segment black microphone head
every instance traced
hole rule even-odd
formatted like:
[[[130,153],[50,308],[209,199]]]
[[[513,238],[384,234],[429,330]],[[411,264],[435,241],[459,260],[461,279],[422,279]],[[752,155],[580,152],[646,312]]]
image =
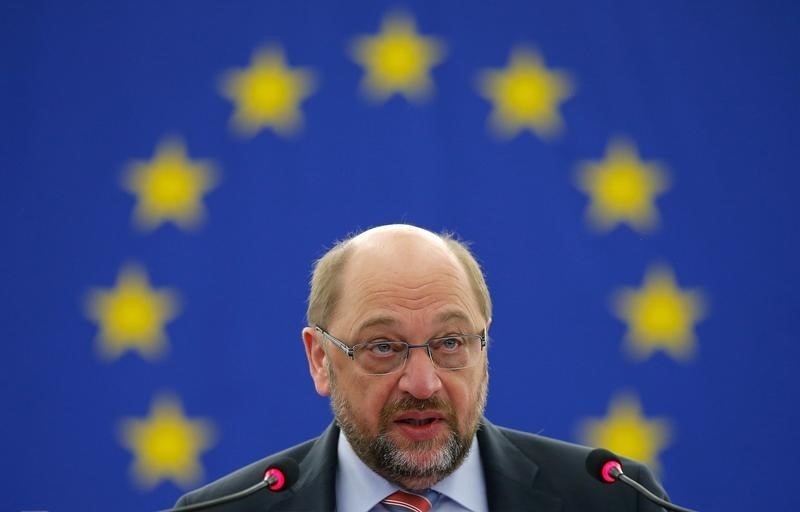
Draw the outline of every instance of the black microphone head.
[[[279,459],[266,470],[264,476],[264,481],[273,480],[266,487],[272,491],[279,491],[287,489],[293,485],[297,480],[299,476],[299,467],[297,463],[294,459],[288,457],[284,457]]]
[[[622,468],[621,461],[615,454],[608,450],[599,448],[593,450],[587,455],[585,463],[587,471],[591,476],[604,483],[613,483],[618,479],[609,471],[614,467],[621,472]]]

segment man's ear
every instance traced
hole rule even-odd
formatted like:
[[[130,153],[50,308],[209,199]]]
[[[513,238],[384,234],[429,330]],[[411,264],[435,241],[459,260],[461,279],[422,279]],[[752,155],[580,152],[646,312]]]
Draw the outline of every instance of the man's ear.
[[[327,369],[327,355],[322,345],[322,340],[317,337],[318,332],[313,327],[305,327],[302,332],[303,343],[304,343],[309,366],[309,370],[315,386],[316,392],[322,396],[330,396],[330,386],[329,375]]]

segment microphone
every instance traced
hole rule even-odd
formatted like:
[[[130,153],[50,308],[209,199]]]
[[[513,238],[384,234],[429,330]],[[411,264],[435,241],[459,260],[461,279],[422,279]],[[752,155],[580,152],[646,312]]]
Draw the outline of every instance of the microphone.
[[[677,512],[694,512],[692,510],[675,505],[661,498],[650,491],[638,482],[632,479],[623,473],[621,461],[616,455],[608,450],[599,448],[591,451],[586,458],[585,465],[589,474],[601,482],[610,484],[620,480],[637,491],[649,500],[669,510]]]
[[[165,510],[159,512],[186,512],[204,509],[237,500],[248,496],[265,487],[273,492],[279,492],[287,489],[293,485],[297,481],[299,474],[299,467],[296,461],[287,457],[279,459],[273,464],[267,468],[261,481],[254,485],[241,491],[206,501]]]

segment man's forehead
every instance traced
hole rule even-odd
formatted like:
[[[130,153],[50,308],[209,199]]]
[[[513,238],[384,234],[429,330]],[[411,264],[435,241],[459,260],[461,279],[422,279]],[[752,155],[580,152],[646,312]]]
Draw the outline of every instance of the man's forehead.
[[[462,264],[445,243],[434,234],[432,238],[412,232],[404,231],[398,233],[382,232],[361,240],[352,246],[352,251],[342,272],[344,286],[373,289],[400,283],[405,287],[413,288],[436,284],[455,288],[468,287],[468,278]]]
[[[402,321],[395,316],[387,314],[379,314],[365,318],[356,327],[355,331],[362,331],[374,327],[397,327],[401,325]],[[453,322],[472,323],[468,314],[460,309],[448,308],[433,315],[433,323],[440,325],[445,325]]]

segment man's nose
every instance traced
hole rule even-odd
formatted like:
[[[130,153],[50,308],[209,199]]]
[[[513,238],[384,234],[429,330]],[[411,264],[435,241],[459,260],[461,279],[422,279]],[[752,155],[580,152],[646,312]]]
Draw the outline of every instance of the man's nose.
[[[426,348],[420,348],[418,349],[410,349],[407,358],[399,383],[399,389],[419,399],[428,399],[441,389],[442,384],[435,367],[430,357]]]

